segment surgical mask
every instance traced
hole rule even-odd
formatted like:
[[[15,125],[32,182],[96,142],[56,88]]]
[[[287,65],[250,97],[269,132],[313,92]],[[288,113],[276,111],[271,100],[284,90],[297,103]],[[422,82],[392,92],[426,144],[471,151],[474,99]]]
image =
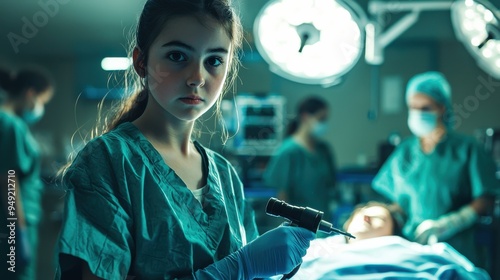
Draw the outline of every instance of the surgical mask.
[[[42,104],[38,103],[36,103],[35,107],[31,110],[25,110],[22,116],[26,123],[31,124],[33,124],[37,122],[43,117],[44,113],[44,107]]]
[[[327,123],[324,121],[317,121],[313,126],[311,133],[313,137],[319,138],[325,135],[327,130]]]
[[[413,109],[409,111],[408,124],[409,128],[414,135],[421,137],[428,135],[434,130],[436,129],[438,116],[436,112],[430,112]]]

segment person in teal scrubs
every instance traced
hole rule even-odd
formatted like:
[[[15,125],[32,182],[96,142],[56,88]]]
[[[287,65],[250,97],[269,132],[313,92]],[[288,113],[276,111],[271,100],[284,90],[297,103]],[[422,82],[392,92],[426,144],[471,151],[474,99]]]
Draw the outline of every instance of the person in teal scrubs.
[[[0,263],[0,279],[35,279],[37,266],[38,232],[38,225],[42,217],[41,200],[44,186],[40,176],[40,155],[37,143],[31,134],[29,126],[39,120],[43,115],[45,104],[53,97],[53,89],[47,76],[38,70],[31,70],[25,69],[14,74],[0,69],[0,91],[4,97],[0,109],[0,177],[1,201],[0,220],[15,223],[11,229],[5,225],[0,228],[0,246],[1,250]],[[12,251],[15,255],[14,262],[7,263],[11,260]],[[13,239],[7,239],[7,236],[13,236]],[[15,220],[6,220],[9,218],[15,218]]]
[[[408,125],[414,136],[401,143],[378,172],[373,182],[373,188],[390,200],[400,205],[408,215],[408,221],[404,228],[404,234],[408,239],[424,244],[439,242],[446,242],[479,266],[474,238],[474,227],[479,215],[486,214],[492,208],[493,198],[499,191],[499,182],[495,176],[495,166],[492,159],[472,137],[459,134],[453,131],[454,122],[451,104],[451,87],[442,73],[436,72],[427,72],[414,76],[407,84],[406,99],[409,109]]]
[[[328,105],[326,101],[318,97],[310,97],[305,99],[299,104],[296,117],[289,125],[287,129],[287,136],[275,153],[268,164],[264,173],[264,180],[266,185],[278,190],[278,198],[294,205],[313,208],[325,212],[326,218],[328,217],[328,210],[331,191],[335,185],[336,166],[333,154],[328,144],[322,138],[327,130]]]
[[[234,78],[242,37],[241,25],[229,2],[225,0],[197,1],[173,0],[148,0],[145,5],[139,21],[132,55],[134,70],[139,77],[141,90],[125,100],[108,124],[104,133],[88,142],[65,171],[63,181],[67,191],[63,223],[58,244],[59,266],[55,274],[60,279],[251,279],[289,273],[300,262],[315,234],[303,228],[283,226],[271,230],[258,237],[253,210],[244,197],[243,186],[231,164],[220,155],[203,146],[192,137],[195,122],[215,104],[220,105],[226,81]]]

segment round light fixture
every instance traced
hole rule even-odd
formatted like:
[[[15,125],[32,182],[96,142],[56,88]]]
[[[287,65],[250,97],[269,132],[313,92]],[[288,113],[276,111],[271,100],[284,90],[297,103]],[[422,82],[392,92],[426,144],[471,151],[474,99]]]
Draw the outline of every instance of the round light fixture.
[[[500,20],[499,11],[490,3],[486,1],[470,0],[463,0],[454,2],[451,8],[451,13],[452,21],[456,36],[465,46],[483,70],[496,79],[500,79]]]
[[[345,1],[325,0],[275,0],[267,3],[258,14],[254,23],[254,31],[256,47],[261,55],[270,66],[271,71],[287,79],[304,84],[319,84],[325,86],[330,86],[340,82],[340,78],[350,70],[358,61],[362,53],[364,42],[364,35],[360,26],[365,26],[362,22],[365,18],[362,10],[351,1],[348,6]]]

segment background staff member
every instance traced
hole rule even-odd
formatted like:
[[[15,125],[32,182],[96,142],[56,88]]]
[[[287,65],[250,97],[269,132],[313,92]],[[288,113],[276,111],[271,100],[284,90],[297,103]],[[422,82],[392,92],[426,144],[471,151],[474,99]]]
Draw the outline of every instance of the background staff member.
[[[328,216],[329,191],[334,187],[335,183],[336,166],[333,154],[328,144],[320,139],[327,131],[328,103],[319,97],[308,97],[299,104],[296,115],[287,128],[287,136],[270,161],[264,174],[265,184],[278,190],[278,198],[295,205],[314,208],[324,212]]]
[[[498,192],[498,182],[495,176],[495,167],[492,160],[474,138],[458,134],[452,131],[453,117],[451,106],[451,89],[443,74],[436,72],[427,72],[413,77],[407,85],[406,98],[409,109],[408,125],[414,136],[401,143],[382,167],[373,182],[373,188],[394,202],[400,205],[408,216],[408,221],[403,231],[407,238],[423,244],[445,241],[472,261],[477,263],[473,226],[480,214],[487,214],[492,204],[492,196]]]
[[[0,214],[0,221],[6,221],[8,193],[8,170],[12,170],[16,173],[14,178],[16,193],[15,200],[16,228],[15,245],[16,260],[15,274],[6,270],[10,266],[5,259],[11,245],[1,236],[6,236],[8,228],[0,225],[0,279],[35,279],[36,271],[38,240],[38,225],[42,217],[41,200],[43,189],[43,183],[40,176],[40,156],[38,146],[27,125],[34,124],[43,117],[45,104],[53,97],[53,89],[49,80],[43,73],[33,70],[22,70],[13,75],[6,71],[0,70],[0,90],[4,92],[6,99],[0,108],[0,196],[2,200]]]

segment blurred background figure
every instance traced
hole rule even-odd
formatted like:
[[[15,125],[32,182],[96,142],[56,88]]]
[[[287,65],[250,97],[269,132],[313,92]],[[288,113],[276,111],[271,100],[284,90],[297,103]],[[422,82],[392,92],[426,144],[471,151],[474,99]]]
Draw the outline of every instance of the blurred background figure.
[[[0,70],[0,87],[4,97],[0,109],[0,153],[2,157],[0,164],[0,196],[2,200],[0,215],[1,221],[7,221],[7,218],[16,217],[15,236],[15,273],[7,272],[7,255],[14,244],[8,242],[7,236],[11,235],[10,229],[4,226],[0,228],[1,264],[0,279],[35,279],[36,270],[38,239],[38,225],[42,217],[41,200],[43,189],[43,183],[40,176],[40,155],[37,143],[30,132],[29,125],[33,124],[40,120],[44,113],[44,106],[53,97],[53,90],[49,78],[41,72],[36,70],[22,70],[14,74],[4,70]],[[8,206],[14,207],[8,210]]]
[[[408,125],[414,135],[399,145],[382,167],[373,182],[373,188],[392,201],[400,205],[409,217],[403,232],[408,239],[424,244],[446,241],[465,256],[478,265],[476,257],[473,226],[476,222],[479,215],[486,214],[490,211],[493,201],[492,197],[498,190],[498,182],[495,177],[495,167],[492,160],[474,138],[455,133],[452,129],[454,123],[451,105],[451,88],[445,77],[439,72],[428,72],[412,77],[407,86],[406,99],[409,110]]]
[[[377,148],[378,156],[376,168],[380,168],[385,162],[398,145],[400,144],[402,139],[401,135],[397,132],[391,132],[385,140],[379,143]]]
[[[277,188],[277,198],[298,206],[309,207],[325,212],[326,218],[328,218],[328,205],[335,183],[336,165],[334,156],[328,144],[321,139],[327,131],[327,121],[329,110],[327,102],[319,97],[309,97],[301,102],[298,107],[295,118],[290,123],[287,129],[286,137],[269,163],[264,174],[264,180],[267,186]]]

